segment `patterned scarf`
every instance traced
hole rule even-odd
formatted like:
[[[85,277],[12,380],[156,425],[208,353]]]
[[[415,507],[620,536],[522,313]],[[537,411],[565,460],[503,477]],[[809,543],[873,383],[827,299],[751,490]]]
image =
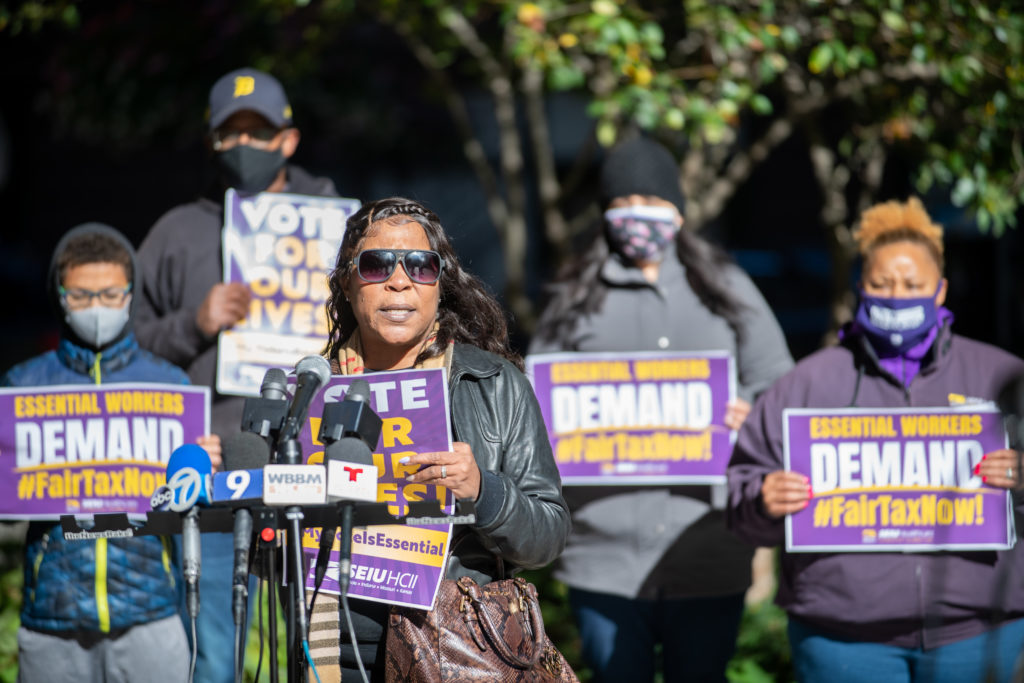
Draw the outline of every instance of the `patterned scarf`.
[[[310,653],[322,683],[341,683],[340,651],[341,628],[345,628],[339,596],[321,593],[317,597],[316,604],[310,617],[309,638]],[[360,334],[357,329],[346,341],[340,350],[337,359],[331,359],[332,372],[341,375],[356,375],[365,373],[365,364]],[[454,344],[449,344],[443,355],[435,356],[415,365],[414,369],[425,369],[445,367],[451,370]],[[436,322],[431,334],[421,347],[421,351],[436,340],[438,326]],[[307,591],[307,600],[311,599],[313,592]]]

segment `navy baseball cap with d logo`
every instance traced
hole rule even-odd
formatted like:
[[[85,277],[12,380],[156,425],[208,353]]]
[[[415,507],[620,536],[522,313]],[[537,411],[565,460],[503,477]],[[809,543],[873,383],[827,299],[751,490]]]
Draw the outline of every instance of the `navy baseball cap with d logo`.
[[[212,87],[209,96],[208,124],[210,131],[218,128],[225,120],[238,111],[249,110],[256,112],[278,127],[284,127],[292,124],[292,110],[284,90],[279,81],[269,74],[252,68],[243,68],[231,72],[221,77]]]

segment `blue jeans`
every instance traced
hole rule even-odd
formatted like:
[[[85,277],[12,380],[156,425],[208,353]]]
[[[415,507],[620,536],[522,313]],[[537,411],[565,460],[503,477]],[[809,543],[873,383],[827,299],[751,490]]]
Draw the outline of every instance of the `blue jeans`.
[[[1010,681],[1019,655],[1024,647],[1024,618],[1010,621],[984,634],[925,651],[919,648],[905,648],[841,638],[825,633],[794,618],[789,618],[788,630],[797,680],[807,683],[822,681],[837,683],[868,681],[872,683],[903,683],[914,681],[925,683],[959,683],[969,681]]]
[[[742,593],[723,597],[650,600],[633,599],[569,588],[570,605],[580,631],[583,658],[594,674],[594,683],[627,681],[640,683],[654,680],[656,665],[655,644],[661,643],[665,683],[680,681],[724,681],[726,666],[734,651],[737,632],[744,605]]]
[[[196,626],[197,646],[197,656],[194,683],[234,683],[234,638],[235,628],[232,610],[233,533],[201,533],[200,608]],[[191,625],[183,601],[180,612],[191,648]],[[256,578],[250,576],[249,616],[250,620],[255,597]],[[180,534],[175,539],[180,557]]]

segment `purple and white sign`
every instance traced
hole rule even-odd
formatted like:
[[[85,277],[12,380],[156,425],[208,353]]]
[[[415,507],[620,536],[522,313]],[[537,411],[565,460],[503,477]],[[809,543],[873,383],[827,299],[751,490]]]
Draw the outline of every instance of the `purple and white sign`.
[[[218,350],[217,389],[223,393],[256,396],[266,370],[273,367],[292,367],[302,357],[321,352],[327,335],[326,301],[328,297],[328,275],[335,265],[347,218],[358,210],[360,202],[354,199],[316,197],[276,193],[241,195],[229,188],[226,193],[222,251],[224,281],[246,283],[252,292],[249,314],[244,320],[219,335]]]
[[[916,409],[789,409],[784,412],[785,468],[808,476],[814,497],[806,509],[786,517],[786,549],[791,552],[975,550],[1012,548],[1015,536],[1009,491],[985,486],[973,470],[984,454],[1007,446],[1001,414],[988,408],[920,408]]]
[[[446,369],[437,369],[384,372],[352,376],[335,376],[311,404],[307,428],[300,435],[303,453],[308,453],[307,463],[315,464],[323,461],[323,445],[314,440],[319,433],[324,403],[342,400],[353,379],[365,379],[370,385],[371,406],[383,420],[381,437],[374,451],[374,463],[378,469],[377,501],[389,503],[389,513],[397,516],[407,514],[409,501],[437,501],[447,515],[454,511],[454,498],[447,488],[405,481],[421,466],[401,464],[400,460],[410,454],[452,450]],[[418,526],[386,525],[355,528],[352,538],[352,567],[348,596],[428,610],[432,608],[443,575],[451,531],[451,524]],[[321,587],[321,592],[338,594],[338,543],[336,539],[326,577]],[[302,545],[312,567],[318,550],[320,529],[307,529]],[[307,589],[314,589],[312,569],[306,579]]]
[[[725,352],[639,352],[631,353],[562,353],[533,355],[526,358],[527,371],[538,399],[564,485],[619,484],[722,483],[736,433],[724,426],[727,404],[735,395],[735,372],[732,358]]]
[[[209,388],[147,383],[116,383],[100,385],[65,385],[0,389],[0,519],[57,519],[64,514],[131,513],[143,514],[150,510],[150,497],[166,479],[166,466],[173,450],[209,432]]]

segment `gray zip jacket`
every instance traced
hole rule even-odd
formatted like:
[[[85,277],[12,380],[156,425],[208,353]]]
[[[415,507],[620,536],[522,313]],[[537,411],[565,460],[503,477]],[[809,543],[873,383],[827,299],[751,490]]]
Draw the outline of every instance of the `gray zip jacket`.
[[[732,595],[743,591],[750,585],[750,563],[754,549],[726,531],[722,509],[712,509],[710,486],[566,486],[563,493],[573,512],[573,531],[555,576],[574,588],[631,598],[657,599]],[[638,270],[612,254],[603,266],[601,277],[608,290],[601,310],[582,318],[567,338],[544,342],[534,339],[530,353],[562,351],[676,351],[725,350],[736,360],[739,395],[750,400],[793,366],[780,328],[765,300],[746,274],[737,266],[725,266],[724,275],[743,306],[739,339],[726,320],[708,310],[689,286],[684,268],[673,249],[664,256],[657,282],[649,284]]]
[[[196,313],[212,286],[223,281],[222,232],[224,213],[222,193],[172,208],[158,220],[140,246],[137,257],[139,270],[135,295],[138,301],[135,330],[140,346],[185,369],[193,384],[214,388],[211,406],[211,430],[223,438],[240,430],[244,398],[219,394],[215,390],[216,382],[217,336],[207,337],[198,329]],[[338,196],[333,183],[327,178],[315,178],[300,168],[289,165],[286,192],[318,196]]]

